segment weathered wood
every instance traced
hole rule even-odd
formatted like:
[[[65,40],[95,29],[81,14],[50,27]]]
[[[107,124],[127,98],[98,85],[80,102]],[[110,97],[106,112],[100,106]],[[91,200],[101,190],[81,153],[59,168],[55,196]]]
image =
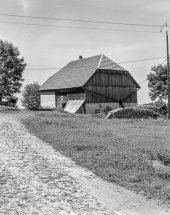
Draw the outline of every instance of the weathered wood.
[[[89,80],[85,85],[83,88],[77,88],[65,89],[57,90],[56,93],[56,102],[57,106],[61,106],[69,100],[74,100],[85,99],[85,103],[107,103],[111,102],[113,103],[117,103],[121,100],[126,103],[137,103],[137,86],[135,82],[129,74],[125,71],[120,71],[102,70],[98,70]]]
[[[102,70],[98,70],[91,78],[86,84],[84,88],[85,89],[86,99],[86,103],[102,103],[113,102],[117,102],[120,100],[124,101],[127,103],[137,103],[137,86],[136,84],[130,75],[125,71],[118,71]]]
[[[75,94],[70,94],[56,95],[56,105],[57,107],[61,107],[69,101],[67,100],[85,100],[85,93],[73,93]]]
[[[135,82],[134,81],[128,73],[124,71],[118,71],[102,70],[98,70],[90,79],[86,84],[86,86],[109,86],[120,87],[124,86],[128,87],[132,86],[137,87]]]
[[[85,87],[86,91],[85,93],[86,95],[86,103],[102,103],[113,102],[117,102],[121,99],[122,100],[127,102],[125,103],[136,103],[137,101],[137,93],[136,88],[132,87],[97,87],[87,86]],[[128,96],[131,94],[131,95],[129,98]],[[128,98],[125,100],[126,96]]]
[[[60,95],[75,94],[84,93],[84,89],[81,87],[77,88],[71,88],[65,89],[55,90],[56,94],[56,95]]]

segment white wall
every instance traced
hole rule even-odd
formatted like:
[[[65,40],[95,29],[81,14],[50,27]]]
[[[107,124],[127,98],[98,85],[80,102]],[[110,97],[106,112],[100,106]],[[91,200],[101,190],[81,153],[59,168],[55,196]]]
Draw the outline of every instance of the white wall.
[[[86,113],[89,114],[94,114],[95,112],[95,110],[100,110],[101,113],[107,106],[108,106],[113,109],[119,108],[119,106],[120,108],[119,103],[87,103],[86,105],[85,103]],[[133,107],[137,105],[137,103],[124,103],[122,104],[126,107]]]
[[[56,100],[55,91],[50,91],[46,92],[40,92],[41,104],[42,107],[48,107],[52,108],[56,107],[55,100]]]

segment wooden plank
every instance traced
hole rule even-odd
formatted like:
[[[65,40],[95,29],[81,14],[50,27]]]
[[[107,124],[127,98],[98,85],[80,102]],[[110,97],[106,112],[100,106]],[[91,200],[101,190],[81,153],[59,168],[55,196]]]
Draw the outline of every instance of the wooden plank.
[[[131,77],[127,72],[115,71],[104,70],[100,71],[100,70],[94,74],[92,78],[88,81],[86,85],[91,85],[96,86],[94,85],[101,86],[127,86],[125,87],[131,86],[136,87],[136,85],[132,78]]]
[[[69,113],[75,113],[79,111],[79,110],[82,106],[85,101],[86,100],[69,100],[64,110],[65,111]]]
[[[86,86],[86,103],[103,103],[112,101],[113,102],[117,102],[113,100],[116,99],[117,101],[120,99],[124,100],[122,99],[126,98],[129,95],[136,91],[136,88],[134,87],[104,87]],[[125,102],[130,103],[136,103],[137,101],[137,93],[136,95],[133,95],[125,100],[127,101]]]

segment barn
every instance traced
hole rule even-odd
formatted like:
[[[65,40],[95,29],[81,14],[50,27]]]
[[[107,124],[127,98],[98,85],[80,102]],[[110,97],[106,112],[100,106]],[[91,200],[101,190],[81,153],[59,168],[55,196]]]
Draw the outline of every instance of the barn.
[[[43,107],[48,107],[52,108],[57,107],[63,107],[67,111],[73,113],[77,112],[84,113],[93,113],[102,111],[108,107],[114,109],[120,107],[129,107],[137,105],[137,92],[140,87],[139,85],[128,71],[119,65],[114,62],[104,55],[99,55],[83,59],[81,55],[78,60],[69,62],[67,65],[57,72],[52,76],[40,87],[41,105]]]

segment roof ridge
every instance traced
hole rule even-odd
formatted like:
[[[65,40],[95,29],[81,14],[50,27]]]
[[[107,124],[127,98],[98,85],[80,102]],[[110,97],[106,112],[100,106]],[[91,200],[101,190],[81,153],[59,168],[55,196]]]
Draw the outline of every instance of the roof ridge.
[[[101,64],[106,62],[102,62],[108,60],[115,66],[119,66],[118,67],[124,70],[121,71],[128,71],[122,67],[117,63],[106,56],[104,54],[102,60],[100,67],[101,66],[102,68],[103,64]]]
[[[100,55],[96,55],[94,56],[89,57],[85,58],[82,58],[81,61],[84,60],[97,57],[102,56]],[[81,60],[79,59],[75,60],[73,60],[68,63],[79,61]]]
[[[98,64],[97,69],[100,67],[104,54],[102,54],[100,60]]]

